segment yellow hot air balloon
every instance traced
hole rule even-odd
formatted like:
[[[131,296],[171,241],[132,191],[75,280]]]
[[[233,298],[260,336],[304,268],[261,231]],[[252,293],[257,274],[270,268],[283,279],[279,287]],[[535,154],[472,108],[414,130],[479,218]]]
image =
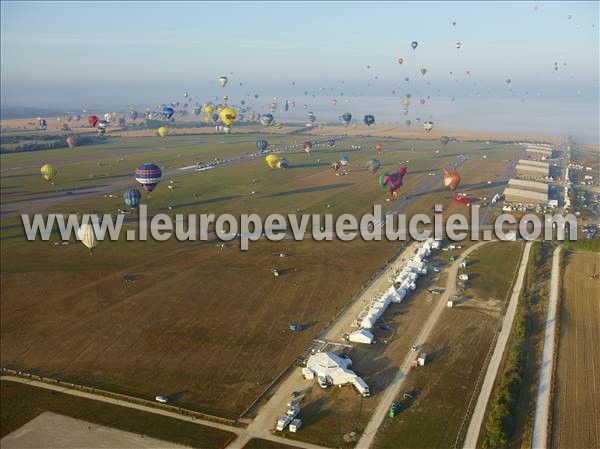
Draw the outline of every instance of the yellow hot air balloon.
[[[271,154],[267,156],[266,156],[265,160],[269,168],[273,168],[271,169],[277,168],[278,162],[279,162],[279,158],[275,155]]]
[[[227,96],[223,96],[223,100],[226,101],[230,100],[229,99],[229,97]]]
[[[212,115],[215,109],[214,110],[214,106],[210,105],[206,105],[204,108],[204,112],[208,115]]]
[[[46,164],[41,167],[40,171],[42,176],[46,181],[50,182],[54,179],[57,174],[57,171],[52,164]]]
[[[236,111],[232,108],[228,107],[224,107],[220,112],[219,117],[222,122],[227,126],[230,126],[235,120],[237,116],[237,115]]]
[[[94,248],[98,245],[98,241],[96,237],[93,225],[87,223],[83,223],[79,228],[77,235],[78,239],[90,250],[90,253],[92,253]]]
[[[163,126],[158,129],[158,134],[160,137],[164,137],[168,135],[169,131],[170,130],[166,127]]]

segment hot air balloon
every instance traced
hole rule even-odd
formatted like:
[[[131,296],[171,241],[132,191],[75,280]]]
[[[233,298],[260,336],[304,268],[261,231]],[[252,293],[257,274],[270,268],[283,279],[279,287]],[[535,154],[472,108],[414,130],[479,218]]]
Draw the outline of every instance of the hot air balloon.
[[[224,107],[220,112],[219,117],[222,122],[227,126],[229,126],[235,121],[237,117],[237,113],[233,108],[229,107]]]
[[[225,86],[228,82],[228,78],[226,76],[222,76],[218,78],[219,84],[220,82],[221,87],[225,87]]]
[[[123,195],[123,199],[126,205],[133,209],[136,209],[139,205],[141,197],[141,192],[137,189],[130,189],[126,191],[125,191]]]
[[[101,120],[97,122],[96,127],[97,131],[100,131],[101,134],[105,134],[104,133],[109,124],[106,120]]]
[[[418,47],[418,43],[417,41],[413,41],[411,44],[412,49],[414,50]]]
[[[444,147],[445,146],[448,144],[448,143],[450,139],[448,136],[442,136],[440,137],[440,141]]]
[[[265,159],[266,162],[268,167],[273,169],[276,168],[279,161],[279,159],[276,155],[272,154],[269,154]]]
[[[46,181],[51,182],[53,181],[57,174],[57,170],[56,169],[53,165],[49,164],[46,164],[41,167],[40,171],[42,176]]]
[[[137,167],[135,171],[135,178],[142,186],[145,191],[151,193],[160,181],[162,173],[160,168],[156,164],[146,163]]]
[[[421,72],[422,75],[425,75],[427,73],[427,69],[425,68],[421,68],[420,72]]]
[[[88,223],[82,223],[79,227],[77,234],[77,238],[90,250],[90,254],[92,254],[94,248],[98,246],[98,241],[96,237],[93,225]]]
[[[314,123],[316,121],[316,117],[314,113],[313,112],[309,112],[308,114],[308,118],[310,122],[310,123]]]
[[[341,156],[339,161],[341,166],[345,168],[346,167],[349,165],[349,158],[346,156]]]
[[[135,110],[131,110],[129,115],[132,120],[136,120],[137,119],[139,115],[137,111]]]
[[[378,183],[381,188],[387,189],[392,197],[397,197],[397,192],[403,184],[403,179],[407,171],[407,167],[400,167],[398,171],[392,174],[386,173],[382,174],[378,179]]]
[[[512,81],[510,78],[507,78],[506,80],[506,84],[510,86],[510,85]]]
[[[289,166],[288,160],[284,157],[280,157],[277,163],[277,168],[283,169],[287,169]]]
[[[365,115],[363,120],[366,125],[369,126],[373,125],[375,122],[375,118],[373,115],[367,114],[369,115]]]
[[[367,162],[366,166],[368,171],[372,174],[376,173],[377,171],[381,166],[381,165],[380,161],[374,158],[370,158]]]
[[[67,144],[69,148],[73,148],[77,145],[76,144],[74,137],[71,135],[66,138],[66,144]]]
[[[383,151],[383,145],[380,143],[376,143],[375,146],[376,153],[381,154]]]
[[[330,166],[333,170],[337,172],[340,168],[340,163],[336,161],[333,161]]]
[[[455,45],[456,48],[459,49],[461,48],[462,44],[459,42],[458,41]]]
[[[409,105],[410,107],[411,101],[406,97],[405,97],[401,99],[402,106],[403,105],[406,109]]]
[[[443,174],[444,186],[448,188],[450,191],[454,191],[459,185],[461,180],[456,168],[452,168],[448,171],[445,167],[443,170]]]
[[[433,125],[434,125],[432,121],[425,121],[423,125],[425,131],[429,132],[430,131],[433,129]]]
[[[399,65],[403,64],[404,60],[402,57],[399,57],[398,60],[398,64],[401,64]]]
[[[204,106],[204,112],[209,116],[213,114],[215,110],[213,105],[209,104],[208,104]]]
[[[162,126],[158,128],[158,135],[163,138],[167,136],[169,132],[169,130],[167,127],[163,126]]]
[[[311,150],[313,145],[311,141],[305,141],[303,145],[303,148],[305,152],[309,154]]]
[[[345,125],[347,125],[351,122],[352,118],[352,114],[348,112],[347,112],[343,114],[341,118]]]
[[[257,139],[256,146],[261,152],[265,150],[268,146],[268,142],[266,140],[262,139],[258,140]]]
[[[260,123],[265,126],[268,126],[273,122],[274,118],[272,114],[268,113],[266,114],[265,114],[260,117]]]
[[[331,102],[332,105],[335,106],[337,105],[337,101],[336,99],[332,99]]]
[[[335,139],[331,138],[333,139],[329,139],[328,144],[331,147],[335,147],[336,143]]]
[[[162,114],[165,119],[171,119],[175,111],[174,110],[172,107],[166,107],[162,109]]]

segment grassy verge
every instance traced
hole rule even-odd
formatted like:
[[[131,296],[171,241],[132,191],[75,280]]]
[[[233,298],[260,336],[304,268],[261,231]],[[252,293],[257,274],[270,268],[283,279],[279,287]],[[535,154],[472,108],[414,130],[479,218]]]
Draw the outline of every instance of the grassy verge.
[[[495,386],[487,413],[481,441],[482,447],[487,448],[507,447],[516,448],[522,447],[530,439],[533,423],[536,393],[545,322],[547,289],[550,273],[552,245],[536,241],[532,247],[524,289],[520,299],[509,345]]]

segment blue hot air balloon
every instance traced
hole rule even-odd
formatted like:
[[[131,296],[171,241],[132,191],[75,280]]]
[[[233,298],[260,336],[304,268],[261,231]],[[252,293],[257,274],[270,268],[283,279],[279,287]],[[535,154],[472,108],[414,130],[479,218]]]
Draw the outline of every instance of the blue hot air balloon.
[[[137,189],[130,189],[126,191],[125,191],[123,195],[124,203],[125,201],[126,205],[133,209],[136,209],[139,205],[141,197],[141,192]]]
[[[256,146],[260,151],[264,151],[268,146],[268,142],[266,140],[262,139],[258,140],[257,139]]]
[[[173,115],[175,111],[174,110],[172,107],[166,107],[162,109],[162,114],[165,119],[170,119]]]

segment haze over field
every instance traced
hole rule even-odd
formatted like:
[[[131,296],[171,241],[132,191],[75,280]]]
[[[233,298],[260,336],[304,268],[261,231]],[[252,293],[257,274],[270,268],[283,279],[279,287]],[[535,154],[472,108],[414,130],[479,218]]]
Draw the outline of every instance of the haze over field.
[[[278,112],[280,121],[303,121],[307,109],[317,113],[319,122],[335,122],[344,111],[351,111],[356,118],[368,113],[376,114],[378,123],[420,119],[436,121],[437,128],[451,130],[529,133],[564,137],[568,134],[587,142],[598,142],[598,85],[599,47],[597,2],[390,3],[386,2],[320,3],[235,3],[227,7],[218,3],[87,3],[9,2],[2,2],[2,116],[7,117],[66,112],[142,109],[182,98],[185,91],[201,105],[226,93],[234,105],[246,98],[255,111],[266,112],[273,97],[297,102],[297,108]],[[405,118],[400,99],[409,92],[414,99]],[[225,91],[216,83],[221,74],[231,79]],[[411,41],[419,42],[417,49],[411,49]]]

